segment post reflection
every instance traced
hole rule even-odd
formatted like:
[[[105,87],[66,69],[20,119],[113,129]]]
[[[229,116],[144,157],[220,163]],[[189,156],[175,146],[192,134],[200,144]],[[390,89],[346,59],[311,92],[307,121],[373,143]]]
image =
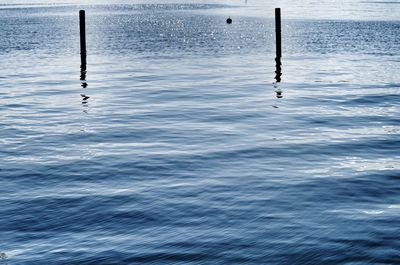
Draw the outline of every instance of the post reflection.
[[[82,88],[86,88],[88,85],[87,80],[86,82],[86,78],[87,70],[86,72],[87,66],[86,68],[86,63],[82,64],[81,63],[81,67],[80,76],[81,86]],[[90,97],[83,93],[80,94],[80,95],[82,99],[82,104],[86,105],[88,102],[88,100]]]
[[[87,87],[86,76],[86,65],[81,65],[81,73],[80,75],[81,85],[84,89],[85,88]]]
[[[282,72],[281,65],[281,59],[280,57],[276,57],[275,59],[276,63],[276,66],[274,87],[277,99],[278,98],[283,98],[283,92],[279,86],[279,84],[281,81]]]

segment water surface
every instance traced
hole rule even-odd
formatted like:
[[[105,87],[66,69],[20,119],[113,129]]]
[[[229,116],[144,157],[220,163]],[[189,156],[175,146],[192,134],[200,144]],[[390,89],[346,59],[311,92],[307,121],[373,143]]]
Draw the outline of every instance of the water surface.
[[[59,3],[40,1],[0,1],[0,127],[0,252],[4,254],[0,264],[297,264],[398,264],[400,260],[399,228],[400,206],[400,128],[399,123],[400,71],[400,6],[397,2],[363,1],[305,1],[248,1],[246,5],[244,1],[138,1],[134,3],[94,1],[82,6],[78,1]],[[275,57],[273,13],[276,6],[282,6],[283,41],[282,82],[274,85]],[[78,12],[81,8],[86,10],[88,62],[84,80],[80,69]],[[226,25],[225,18],[232,16],[233,24]],[[277,98],[276,91],[282,91],[283,98]]]

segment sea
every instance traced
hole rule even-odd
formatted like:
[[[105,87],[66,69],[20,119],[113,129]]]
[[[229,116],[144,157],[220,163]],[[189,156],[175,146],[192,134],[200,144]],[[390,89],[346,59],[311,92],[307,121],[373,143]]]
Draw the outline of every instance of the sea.
[[[127,264],[180,265],[331,265],[400,264],[400,1],[334,0],[275,1],[259,0],[180,0],[84,1],[70,0],[8,1],[0,0],[0,265],[123,265]],[[275,8],[282,8],[282,52],[281,81],[276,81],[275,42]],[[79,10],[85,10],[87,65],[82,69],[80,51]]]

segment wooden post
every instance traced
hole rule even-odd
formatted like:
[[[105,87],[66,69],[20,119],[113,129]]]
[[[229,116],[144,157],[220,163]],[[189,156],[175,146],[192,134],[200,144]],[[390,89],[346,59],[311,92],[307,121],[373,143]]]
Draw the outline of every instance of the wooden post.
[[[277,82],[280,82],[282,73],[281,72],[281,59],[282,55],[281,36],[281,9],[279,8],[275,8],[275,22],[276,42],[276,59],[275,57],[276,65],[276,72],[275,70],[276,75],[275,78]]]
[[[279,8],[275,8],[275,23],[276,41],[276,56],[277,58],[281,58],[282,57],[281,38],[281,9]]]
[[[81,68],[84,72],[86,69],[86,38],[85,19],[85,12],[84,10],[80,10],[79,13],[80,31],[80,44],[81,62]]]

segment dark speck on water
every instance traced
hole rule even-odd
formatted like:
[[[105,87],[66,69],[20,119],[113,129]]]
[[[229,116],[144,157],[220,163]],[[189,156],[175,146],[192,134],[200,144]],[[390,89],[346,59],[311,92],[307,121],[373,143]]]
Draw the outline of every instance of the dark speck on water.
[[[400,74],[400,5],[366,1],[281,1],[279,7],[263,0],[239,1],[162,0],[136,1],[91,1],[87,6],[76,0],[61,5],[52,1],[16,1],[0,5],[0,210],[0,265],[176,264],[193,265],[237,264],[260,265],[270,264],[317,265],[400,264]],[[282,81],[275,84],[275,41],[274,8],[282,7]],[[83,8],[86,12],[87,65],[81,67],[78,12]],[[225,25],[228,15],[235,19],[234,27]]]

